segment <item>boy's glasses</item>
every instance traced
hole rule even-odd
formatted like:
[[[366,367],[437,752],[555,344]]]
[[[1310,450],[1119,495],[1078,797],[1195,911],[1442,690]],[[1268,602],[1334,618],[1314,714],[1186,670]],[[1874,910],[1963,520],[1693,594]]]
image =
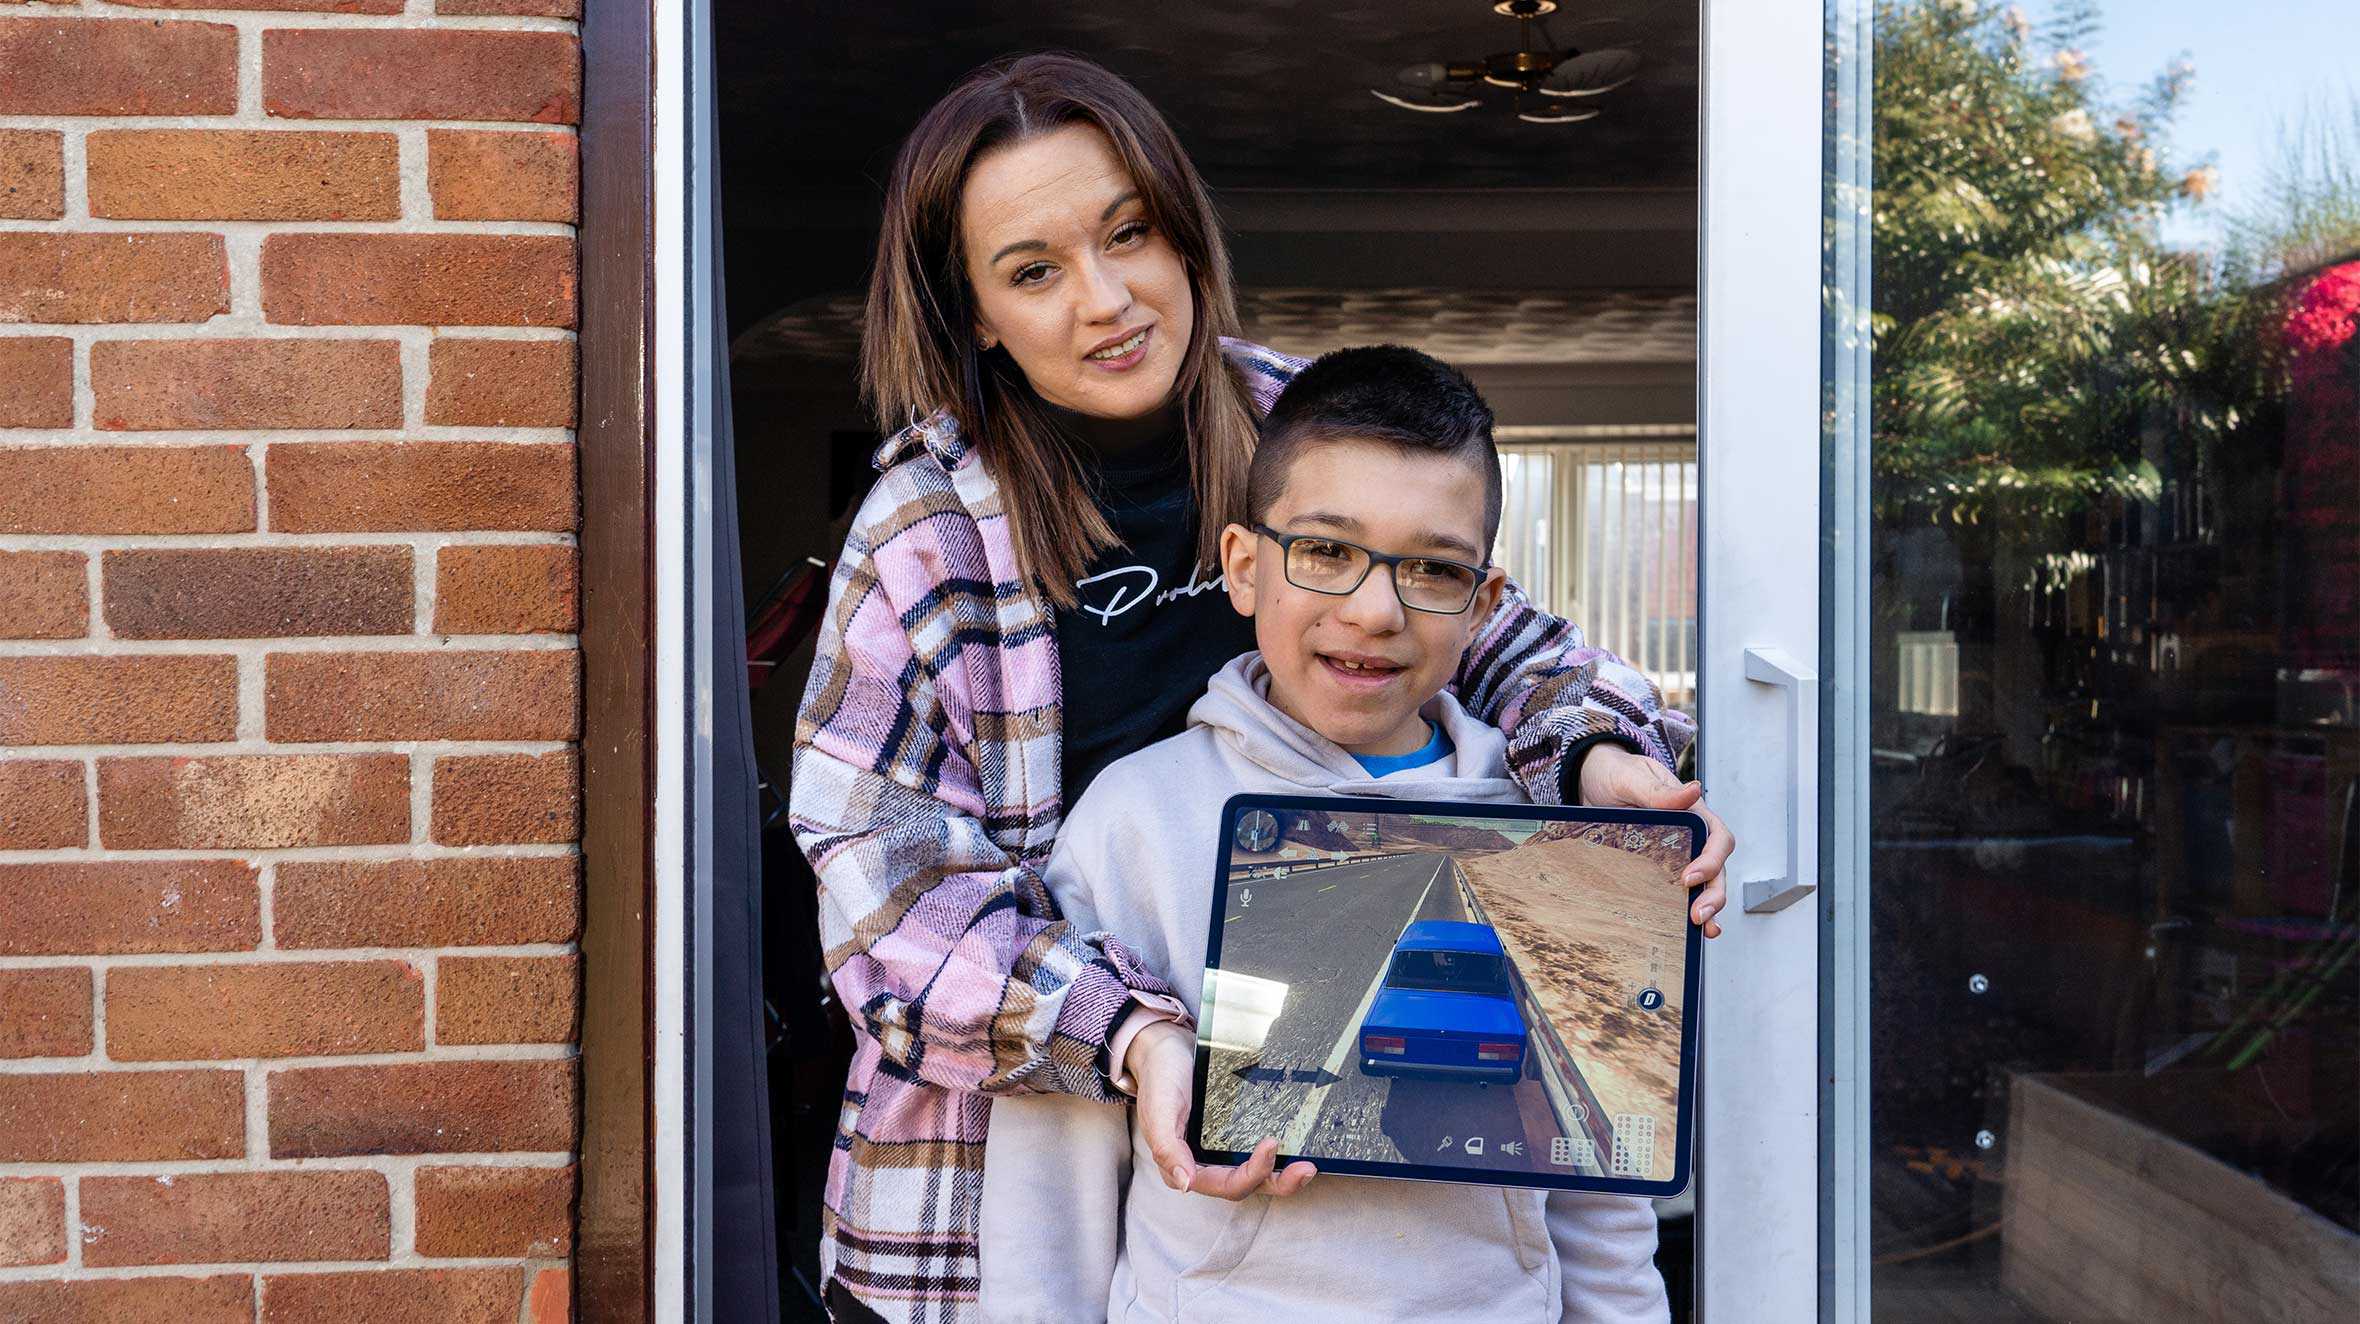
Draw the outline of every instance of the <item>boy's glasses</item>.
[[[1399,601],[1407,608],[1435,614],[1454,615],[1467,611],[1485,577],[1487,568],[1436,557],[1387,555],[1350,542],[1327,536],[1282,533],[1266,525],[1255,525],[1256,531],[1282,547],[1285,578],[1295,587],[1327,595],[1346,596],[1357,591],[1375,565],[1388,566]]]

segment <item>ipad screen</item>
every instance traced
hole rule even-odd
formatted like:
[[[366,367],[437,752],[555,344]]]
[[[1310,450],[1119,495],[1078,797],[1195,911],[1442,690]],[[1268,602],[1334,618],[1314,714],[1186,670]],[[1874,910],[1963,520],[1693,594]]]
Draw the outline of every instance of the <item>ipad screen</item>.
[[[1227,809],[1200,1024],[1197,1141],[1209,1156],[1245,1154],[1266,1135],[1280,1138],[1280,1152],[1341,1171],[1667,1194],[1684,1185],[1694,941],[1678,876],[1702,845],[1702,822],[1686,814],[1239,796]]]

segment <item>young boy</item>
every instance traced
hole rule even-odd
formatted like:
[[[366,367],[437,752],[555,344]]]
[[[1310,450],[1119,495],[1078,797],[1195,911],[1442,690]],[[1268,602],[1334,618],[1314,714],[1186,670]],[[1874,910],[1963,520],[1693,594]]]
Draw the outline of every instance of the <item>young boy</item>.
[[[1502,499],[1491,412],[1462,374],[1414,350],[1379,346],[1331,353],[1301,373],[1272,407],[1250,475],[1250,527],[1228,526],[1221,541],[1227,590],[1238,612],[1253,617],[1258,647],[1216,674],[1183,733],[1114,763],[1093,782],[1065,822],[1045,880],[1076,928],[1117,933],[1198,1013],[1219,810],[1232,794],[1258,792],[1504,802],[1524,799],[1506,768],[1503,738],[1443,692],[1465,647],[1502,592],[1503,572],[1487,565]],[[1161,1178],[1127,1111],[1061,1095],[998,1098],[990,1121],[980,1225],[983,1315],[993,1320],[1363,1321],[1660,1321],[1668,1319],[1651,1205],[1629,1198],[1327,1175],[1283,1198],[1256,1194],[1236,1203],[1175,1189]]]

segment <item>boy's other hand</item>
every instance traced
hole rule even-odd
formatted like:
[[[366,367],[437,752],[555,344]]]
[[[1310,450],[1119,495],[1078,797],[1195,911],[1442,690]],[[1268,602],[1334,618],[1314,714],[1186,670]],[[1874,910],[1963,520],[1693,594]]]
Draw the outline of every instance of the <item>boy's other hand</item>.
[[[1175,1022],[1163,1021],[1142,1028],[1129,1044],[1124,1063],[1137,1086],[1137,1118],[1157,1167],[1167,1187],[1236,1201],[1252,1194],[1289,1195],[1301,1190],[1317,1172],[1313,1164],[1299,1160],[1274,1176],[1276,1140],[1266,1138],[1245,1165],[1199,1165],[1185,1140],[1193,1090],[1195,1041],[1193,1033]]]
[[[1592,806],[1691,810],[1703,818],[1709,832],[1702,851],[1682,874],[1681,883],[1695,892],[1690,909],[1693,921],[1702,926],[1707,939],[1719,937],[1723,929],[1713,918],[1725,907],[1724,866],[1734,848],[1734,838],[1721,819],[1702,802],[1703,787],[1697,782],[1680,783],[1659,761],[1603,742],[1585,751],[1579,771],[1580,802]]]

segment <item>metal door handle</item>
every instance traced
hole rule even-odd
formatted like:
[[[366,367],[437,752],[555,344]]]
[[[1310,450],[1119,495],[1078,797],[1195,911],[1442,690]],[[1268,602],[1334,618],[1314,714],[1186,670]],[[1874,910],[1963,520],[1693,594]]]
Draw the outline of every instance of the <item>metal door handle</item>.
[[[1815,796],[1806,797],[1806,788],[1815,788],[1818,769],[1818,682],[1815,673],[1775,647],[1748,647],[1744,655],[1744,673],[1748,681],[1780,687],[1788,692],[1790,769],[1785,820],[1786,864],[1784,876],[1747,880],[1741,886],[1741,904],[1747,913],[1768,913],[1784,909],[1816,889],[1818,837]]]

